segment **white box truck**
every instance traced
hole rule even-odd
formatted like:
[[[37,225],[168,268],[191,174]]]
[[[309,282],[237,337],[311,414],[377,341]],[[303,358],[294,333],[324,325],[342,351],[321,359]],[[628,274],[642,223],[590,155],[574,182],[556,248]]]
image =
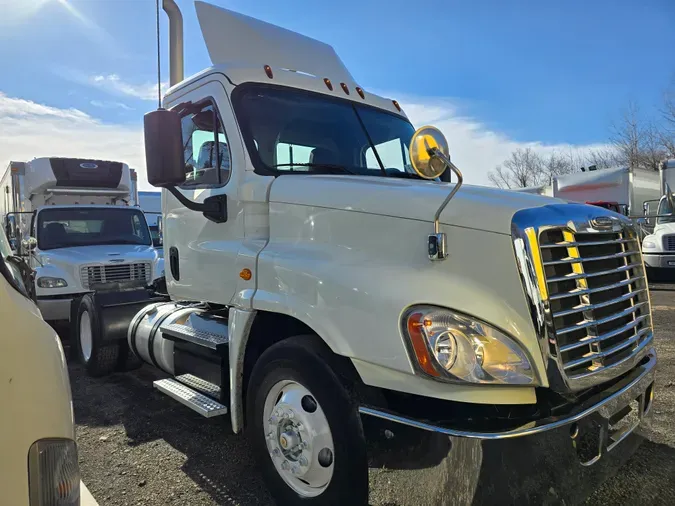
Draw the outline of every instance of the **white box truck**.
[[[660,192],[659,174],[657,172],[641,170],[633,170],[627,167],[594,170],[554,177],[552,187],[552,197],[599,206],[626,215],[642,215],[644,202],[654,199],[658,199]]]
[[[136,206],[136,174],[125,164],[120,162],[51,157],[34,159],[28,162],[11,161],[0,183],[0,214],[5,232],[18,256],[24,257],[35,271],[35,289],[38,305],[44,318],[51,321],[69,321],[71,314],[71,302],[92,291],[118,291],[150,285],[157,276],[158,255],[153,246],[144,214]]]
[[[437,129],[414,129],[397,102],[367,92],[357,84],[332,47],[296,33],[198,1],[196,12],[214,66],[182,80],[182,15],[173,0],[162,1],[169,16],[171,86],[160,110],[145,115],[145,145],[149,183],[163,188],[163,222],[168,296],[129,304],[99,304],[96,294],[83,297],[79,316],[91,324],[94,347],[129,346],[137,357],[167,373],[154,387],[206,417],[228,414],[234,433],[246,432],[271,494],[282,505],[334,505],[537,504],[576,501],[596,487],[634,451],[650,415],[656,361],[649,300],[637,235],[630,220],[605,209],[515,192],[461,185],[461,172],[450,162],[447,142]],[[432,78],[436,59],[418,60],[420,74]],[[124,343],[116,329],[127,328]]]
[[[675,209],[673,192],[675,188],[675,159],[663,161],[660,165],[659,175],[660,183],[660,199],[653,201],[645,201],[644,206],[644,215],[653,229],[652,233],[644,237],[642,244],[645,263],[649,269],[651,274],[657,276],[675,273],[675,215],[673,214]]]
[[[145,214],[152,238],[154,247],[161,247],[161,192],[153,191],[138,191],[138,205]]]

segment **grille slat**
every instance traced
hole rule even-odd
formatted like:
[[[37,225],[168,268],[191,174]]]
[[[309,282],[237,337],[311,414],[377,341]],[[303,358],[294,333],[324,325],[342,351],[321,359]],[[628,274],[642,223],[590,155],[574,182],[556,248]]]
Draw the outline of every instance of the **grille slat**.
[[[580,341],[571,343],[560,347],[560,351],[563,353],[582,347],[587,346],[596,342],[606,340],[617,336],[634,328],[641,323],[649,316],[644,315],[639,317],[630,323],[613,331],[597,336],[588,336]]]
[[[635,343],[644,335],[652,329],[646,328],[641,330],[626,340],[604,351],[589,354],[579,359],[568,362],[563,366],[566,370],[575,368],[584,363],[588,362],[592,362],[601,358],[603,358],[615,353]]]
[[[552,244],[541,245],[541,249],[547,249],[561,247],[567,247],[590,246],[602,245],[604,246],[614,244],[620,244],[631,243],[633,239],[619,239],[612,241],[598,241],[576,242],[565,242],[565,241]]]
[[[558,362],[562,373],[570,380],[592,376],[637,354],[651,337],[651,324],[646,280],[636,234],[627,224],[614,230],[598,233],[591,230],[575,231],[565,226],[548,228],[539,233],[539,247],[548,294],[546,298],[552,338],[551,353]]]
[[[616,283],[591,289],[577,289],[572,291],[555,294],[550,296],[550,300],[557,300],[565,298],[602,292],[603,291],[611,290],[632,284],[639,280],[645,279],[643,276],[637,276]],[[610,274],[617,272],[613,271]]]
[[[151,267],[149,262],[136,262],[131,263],[108,265],[95,265],[83,266],[81,269],[81,278],[84,289],[90,289],[95,285],[108,284],[131,281],[141,281],[146,284],[149,284],[151,275]]]
[[[663,239],[664,249],[668,251],[675,251],[675,234],[669,234],[671,235],[667,235],[663,236]]]
[[[608,255],[597,256],[591,257],[570,257],[557,260],[548,261],[544,262],[544,266],[558,265],[565,264],[570,264],[582,262],[596,261],[616,259],[627,257],[638,254],[638,251],[630,251],[628,252],[624,252]]]
[[[630,299],[637,296],[646,290],[641,289],[640,290],[632,291],[619,297],[601,303],[576,306],[572,308],[552,313],[554,317],[562,317],[581,312],[590,311],[613,305]]]

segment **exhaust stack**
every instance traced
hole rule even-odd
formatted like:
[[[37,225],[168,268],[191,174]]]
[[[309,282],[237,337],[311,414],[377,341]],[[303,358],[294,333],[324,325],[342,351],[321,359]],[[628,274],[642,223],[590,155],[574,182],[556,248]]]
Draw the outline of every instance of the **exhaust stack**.
[[[174,0],[162,0],[162,7],[169,19],[169,62],[170,86],[173,86],[180,82],[184,79],[184,60],[183,37],[183,18],[180,9]]]

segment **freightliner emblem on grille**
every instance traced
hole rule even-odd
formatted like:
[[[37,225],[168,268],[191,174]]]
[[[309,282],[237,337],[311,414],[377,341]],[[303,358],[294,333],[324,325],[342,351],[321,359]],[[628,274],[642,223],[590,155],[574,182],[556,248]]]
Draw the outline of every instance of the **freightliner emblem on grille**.
[[[593,228],[600,231],[608,231],[613,230],[615,226],[618,226],[618,221],[614,217],[608,216],[598,216],[590,220],[590,223]]]

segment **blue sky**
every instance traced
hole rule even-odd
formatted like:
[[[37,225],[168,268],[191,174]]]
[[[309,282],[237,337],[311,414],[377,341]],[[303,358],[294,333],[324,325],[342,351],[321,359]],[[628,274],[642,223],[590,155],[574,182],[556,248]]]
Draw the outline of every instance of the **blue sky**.
[[[485,183],[484,174],[516,147],[529,145],[544,149],[596,146],[607,142],[611,123],[630,99],[638,102],[645,117],[656,117],[658,104],[666,87],[675,80],[675,3],[671,0],[530,2],[428,0],[423,9],[410,1],[390,0],[319,2],[307,0],[211,0],[220,5],[308,35],[332,44],[362,87],[400,99],[414,123],[433,121],[442,125],[459,162],[471,165],[468,181]],[[131,165],[142,165],[141,125],[143,113],[153,108],[153,84],[155,79],[154,0],[0,0],[0,63],[0,145],[0,163],[5,164],[8,158],[30,158],[43,149],[83,152],[130,158]],[[178,0],[185,17],[186,75],[195,73],[210,64],[202,39],[191,0]],[[166,77],[166,20],[162,17],[163,73]],[[34,139],[25,139],[34,124]],[[72,125],[72,140],[65,131]]]

